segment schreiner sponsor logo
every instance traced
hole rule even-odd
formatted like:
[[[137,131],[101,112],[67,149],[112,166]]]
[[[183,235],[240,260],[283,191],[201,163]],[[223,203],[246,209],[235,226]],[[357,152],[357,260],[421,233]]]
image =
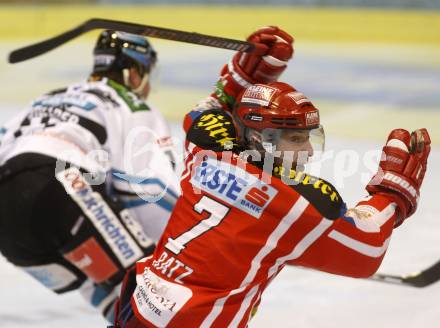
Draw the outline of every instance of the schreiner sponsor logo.
[[[262,106],[268,106],[272,98],[275,93],[276,89],[268,86],[256,85],[254,85],[248,88],[247,88],[242,97],[241,102],[253,103],[258,104]]]
[[[114,213],[99,193],[93,191],[91,187],[82,176],[80,171],[76,168],[70,168],[57,174],[56,177],[62,184],[65,188],[67,192],[75,201],[87,216],[103,237],[123,266],[127,268],[143,255],[142,251]]]
[[[192,185],[213,195],[240,209],[256,218],[260,218],[264,210],[277,193],[276,189],[264,183],[256,177],[240,168],[227,163],[222,162],[212,158],[209,158],[204,161],[196,168],[190,181]]]

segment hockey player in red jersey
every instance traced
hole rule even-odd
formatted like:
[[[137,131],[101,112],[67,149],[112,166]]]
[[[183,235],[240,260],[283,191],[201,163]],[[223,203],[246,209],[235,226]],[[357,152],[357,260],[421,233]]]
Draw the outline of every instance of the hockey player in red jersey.
[[[138,262],[137,268],[126,277],[119,306],[117,327],[246,327],[256,310],[265,289],[285,265],[298,265],[349,277],[368,277],[377,270],[384,256],[393,230],[415,212],[430,150],[430,140],[427,130],[421,129],[411,133],[402,129],[392,130],[384,147],[378,171],[366,188],[370,195],[348,210],[337,189],[324,179],[306,174],[301,165],[318,150],[313,144],[323,145],[324,137],[318,110],[307,97],[287,84],[275,81],[286,66],[286,62],[292,54],[292,38],[278,28],[265,28],[254,33],[249,39],[258,44],[258,51],[250,55],[237,54],[224,69],[215,94],[195,108],[185,119],[187,158],[181,181],[182,193],[153,255]]]

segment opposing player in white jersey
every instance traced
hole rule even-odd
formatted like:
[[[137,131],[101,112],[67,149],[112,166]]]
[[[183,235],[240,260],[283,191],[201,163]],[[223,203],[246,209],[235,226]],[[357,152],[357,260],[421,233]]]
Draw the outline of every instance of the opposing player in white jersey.
[[[116,326],[124,328],[153,327],[216,327],[246,327],[257,309],[263,292],[285,265],[298,265],[350,277],[368,277],[377,270],[385,254],[393,229],[415,212],[430,150],[430,138],[425,128],[411,133],[402,129],[392,131],[384,148],[379,171],[367,187],[369,196],[348,211],[340,194],[329,182],[304,172],[300,166],[318,149],[312,144],[323,146],[324,138],[318,110],[309,99],[286,83],[274,82],[283,70],[292,53],[290,36],[276,28],[263,28],[249,38],[263,51],[245,55],[237,54],[229,65],[224,68],[216,94],[189,113],[185,120],[187,156],[186,167],[181,180],[182,194],[153,255],[138,262],[136,272],[130,272],[125,281],[120,301]]]
[[[5,124],[1,131],[0,160],[0,250],[7,260],[24,270],[56,293],[62,293],[79,288],[84,296],[111,321],[113,314],[113,303],[118,294],[118,287],[126,270],[142,257],[151,254],[166,224],[179,193],[178,181],[173,170],[173,148],[168,127],[160,112],[145,103],[150,87],[150,74],[156,63],[156,52],[144,37],[112,31],[104,31],[100,35],[94,50],[94,69],[88,81],[51,92],[37,99],[21,113]]]

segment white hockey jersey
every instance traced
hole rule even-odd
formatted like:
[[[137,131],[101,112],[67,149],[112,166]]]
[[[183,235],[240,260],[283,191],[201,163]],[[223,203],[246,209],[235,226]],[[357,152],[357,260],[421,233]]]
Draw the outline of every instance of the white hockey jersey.
[[[30,106],[4,125],[0,130],[0,165],[13,157],[23,153],[38,153],[59,159],[59,165],[69,162],[95,173],[106,173],[97,176],[95,183],[107,183],[122,197],[126,204],[140,220],[144,230],[151,239],[157,241],[165,226],[179,193],[179,184],[173,168],[173,145],[168,126],[160,113],[122,86],[111,80],[103,79],[99,81],[80,83],[45,95],[32,102]]]

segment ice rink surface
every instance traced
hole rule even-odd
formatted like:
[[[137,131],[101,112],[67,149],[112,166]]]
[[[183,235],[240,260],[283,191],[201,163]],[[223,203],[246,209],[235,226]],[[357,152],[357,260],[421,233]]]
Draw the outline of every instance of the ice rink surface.
[[[422,193],[418,212],[395,232],[380,271],[395,274],[409,273],[426,268],[440,259],[440,208],[439,195],[440,174],[437,170],[440,166],[440,91],[440,66],[438,61],[423,56],[427,51],[384,46],[368,52],[366,48],[332,47],[328,45],[305,44],[297,52],[297,58],[282,79],[292,82],[319,105],[328,136],[326,147],[330,154],[320,175],[336,185],[348,205],[354,205],[364,194],[364,186],[373,169],[364,159],[365,154],[381,148],[388,132],[395,127],[417,128],[427,126],[433,136],[434,144]],[[296,328],[335,327],[437,328],[440,324],[440,283],[423,289],[381,284],[376,282],[339,277],[290,267],[286,267],[265,292],[259,311],[249,326],[253,328],[280,327]],[[0,327],[11,328],[75,328],[105,327],[105,322],[75,293],[57,296],[46,290],[31,278],[0,259]],[[178,120],[198,99],[210,91],[222,63],[230,56],[230,52],[187,46],[177,51],[167,45],[159,46],[161,66],[161,87],[152,99],[173,121],[173,135],[182,138]],[[41,93],[84,78],[89,70],[90,46],[75,44],[21,65],[13,66],[0,65],[0,124],[31,99]],[[17,44],[0,44],[2,54]],[[68,50],[74,48],[85,55],[73,55]]]

